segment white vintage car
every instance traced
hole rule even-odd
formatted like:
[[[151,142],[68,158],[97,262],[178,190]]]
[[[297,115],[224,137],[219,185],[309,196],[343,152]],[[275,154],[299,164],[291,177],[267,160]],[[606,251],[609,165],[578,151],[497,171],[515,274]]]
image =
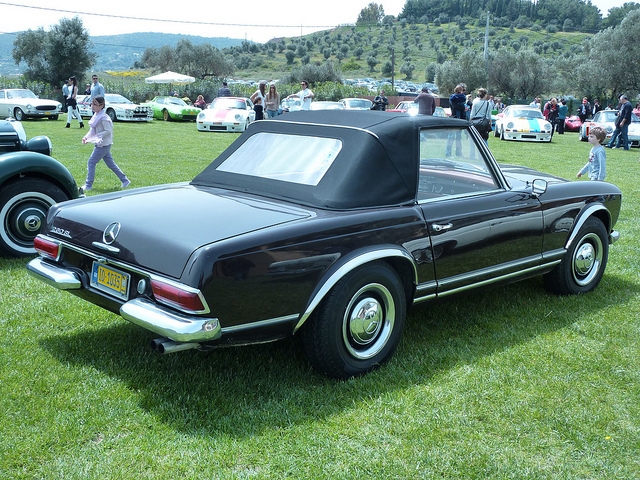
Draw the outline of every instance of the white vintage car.
[[[105,113],[107,113],[113,122],[118,121],[132,121],[137,122],[153,120],[153,109],[149,106],[143,106],[135,104],[122,95],[109,93],[105,95]],[[77,100],[77,107],[82,117],[89,117],[94,116],[91,107],[91,99],[89,95],[78,95]]]
[[[538,108],[527,105],[512,105],[505,108],[501,117],[497,117],[494,130],[494,136],[504,140],[547,142],[551,142],[552,125],[544,117]]]
[[[347,110],[371,110],[373,103],[369,100],[365,98],[344,98],[338,101],[343,104]]]
[[[25,120],[27,118],[49,118],[55,121],[62,112],[62,104],[57,101],[38,98],[31,90],[25,89],[2,89],[0,92],[0,117],[12,117],[19,121]]]
[[[597,112],[593,119],[584,122],[580,128],[580,141],[587,141],[590,128],[597,126],[604,128],[606,132],[606,141],[610,140],[615,129],[615,123],[619,110],[604,110]],[[628,129],[628,134],[629,144],[636,147],[640,146],[640,118],[632,113],[631,118],[631,123]]]
[[[255,113],[251,100],[245,97],[217,97],[210,105],[207,109],[203,110],[198,116],[196,121],[197,131],[243,132],[255,119]]]

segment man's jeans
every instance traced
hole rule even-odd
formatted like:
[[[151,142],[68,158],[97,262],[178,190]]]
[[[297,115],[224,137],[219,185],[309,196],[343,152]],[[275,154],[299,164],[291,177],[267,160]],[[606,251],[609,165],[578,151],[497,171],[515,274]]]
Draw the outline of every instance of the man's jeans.
[[[626,150],[629,150],[628,129],[629,125],[627,124],[622,126],[616,127],[610,141],[607,145],[607,147],[611,148],[619,146],[620,143],[622,143],[622,147]]]

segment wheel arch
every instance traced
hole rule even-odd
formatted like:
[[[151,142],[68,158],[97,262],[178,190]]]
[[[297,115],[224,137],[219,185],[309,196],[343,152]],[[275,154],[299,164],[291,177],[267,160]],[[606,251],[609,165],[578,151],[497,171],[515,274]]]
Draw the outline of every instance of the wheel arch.
[[[372,262],[381,261],[388,263],[390,267],[396,271],[400,277],[404,286],[405,295],[409,304],[415,288],[418,283],[417,267],[413,258],[406,250],[396,246],[381,246],[374,249],[356,252],[347,257],[327,271],[314,290],[299,320],[294,328],[293,333],[297,332],[317,308],[328,293],[345,275],[354,270]]]
[[[51,182],[60,188],[72,199],[79,197],[78,187],[73,177],[66,167],[56,160],[45,155],[33,152],[13,152],[2,156],[2,167],[0,170],[0,185],[4,185],[15,180],[21,180],[25,178],[37,178]]]
[[[595,217],[602,221],[608,234],[611,232],[611,217],[609,212],[605,206],[598,203],[586,205],[578,215],[565,245],[567,250],[575,239],[582,225],[591,217]]]

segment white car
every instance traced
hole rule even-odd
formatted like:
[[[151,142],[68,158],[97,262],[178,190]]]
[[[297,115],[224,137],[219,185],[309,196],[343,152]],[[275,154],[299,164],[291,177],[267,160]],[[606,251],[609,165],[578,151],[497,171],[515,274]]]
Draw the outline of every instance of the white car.
[[[606,133],[606,142],[610,140],[615,129],[615,123],[619,110],[604,110],[597,112],[593,119],[584,122],[580,128],[580,141],[587,141],[590,129],[596,125],[605,129]],[[628,129],[628,137],[630,146],[640,146],[640,119],[633,112],[631,115],[631,122]]]
[[[373,104],[370,100],[363,98],[345,98],[338,101],[343,104],[347,110],[371,110]]]
[[[494,135],[502,140],[549,142],[551,141],[552,125],[544,117],[538,108],[527,105],[512,105],[504,108],[502,118],[498,117],[495,122]]]
[[[24,120],[29,117],[36,118],[49,118],[55,121],[62,112],[62,104],[57,101],[38,98],[31,90],[25,89],[2,89],[0,92],[0,117],[12,117],[19,121]]]
[[[325,101],[316,101],[311,103],[311,110],[344,110],[345,108],[343,104],[339,102]]]
[[[210,106],[199,114],[196,121],[197,131],[243,132],[251,122],[255,121],[255,113],[252,102],[249,98],[241,97],[219,97],[214,99]]]
[[[122,95],[109,93],[105,95],[105,113],[107,113],[113,122],[118,121],[127,121],[140,122],[153,120],[153,109],[149,106],[143,106],[135,104]],[[78,95],[76,99],[77,101],[77,107],[82,117],[92,117],[93,113],[91,109],[91,99],[89,95]]]

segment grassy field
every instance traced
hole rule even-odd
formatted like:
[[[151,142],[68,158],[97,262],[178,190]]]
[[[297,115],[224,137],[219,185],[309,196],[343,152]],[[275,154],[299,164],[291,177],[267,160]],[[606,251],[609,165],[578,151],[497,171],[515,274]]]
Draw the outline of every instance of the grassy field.
[[[640,479],[640,265],[638,251],[640,215],[638,149],[607,151],[608,180],[623,189],[623,207],[617,227],[623,237],[611,248],[608,269],[597,291],[584,296],[559,297],[546,293],[541,278],[437,303],[411,312],[398,352],[387,366],[366,376],[342,382],[329,380],[311,371],[295,339],[264,345],[159,356],[146,346],[154,335],[86,302],[48,287],[25,274],[26,259],[0,259],[0,478],[5,479],[423,479]],[[155,122],[149,125],[115,124],[114,158],[136,186],[190,180],[237,136],[197,132],[194,124]],[[571,179],[586,161],[590,147],[573,133],[555,137],[549,146],[500,141],[491,136],[489,143],[499,162],[528,165]],[[29,137],[46,133],[53,141],[55,155],[82,185],[91,148],[79,142],[85,130],[67,129],[62,120],[24,122]],[[117,190],[120,181],[100,163],[92,195]]]

